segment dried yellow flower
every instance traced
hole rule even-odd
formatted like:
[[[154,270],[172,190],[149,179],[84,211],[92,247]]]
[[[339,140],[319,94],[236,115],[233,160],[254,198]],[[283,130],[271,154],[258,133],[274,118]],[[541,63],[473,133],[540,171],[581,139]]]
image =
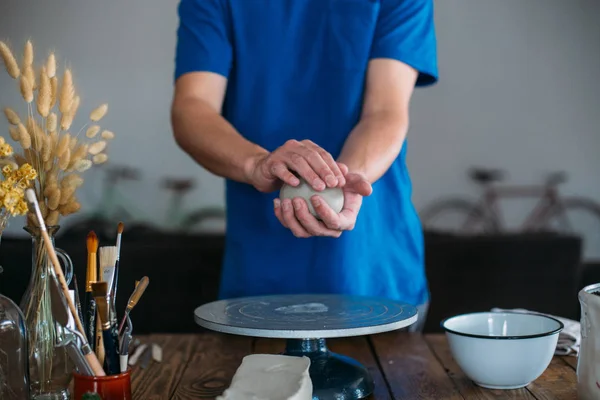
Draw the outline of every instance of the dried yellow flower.
[[[13,148],[7,143],[2,143],[4,144],[0,144],[0,157],[8,157],[13,155]]]
[[[96,155],[100,153],[106,148],[107,142],[102,140],[95,143],[90,146],[88,152],[93,155]]]
[[[100,126],[96,125],[93,125],[89,127],[86,132],[86,137],[90,138],[94,138],[100,130]]]
[[[55,55],[54,53],[50,53],[48,57],[47,63],[46,66],[46,71],[49,78],[51,78],[55,77],[56,73],[56,62]]]
[[[7,106],[4,110],[5,115],[10,124],[15,125],[17,125],[21,122],[19,117],[17,113],[12,109],[8,107]]]
[[[55,131],[57,128],[57,114],[55,113],[50,113],[46,121],[46,130],[49,132]]]
[[[93,110],[90,114],[90,119],[95,122],[99,121],[106,115],[108,108],[108,104],[102,104],[102,105]]]
[[[15,154],[14,157],[14,158],[16,162],[19,167],[24,164],[28,162],[27,161],[23,155],[19,154]]]
[[[112,140],[115,136],[115,135],[112,131],[104,130],[101,135],[102,138],[106,140]]]
[[[108,160],[108,156],[104,153],[102,153],[100,154],[94,155],[92,159],[94,164],[100,164],[104,163]]]
[[[0,41],[0,55],[2,58],[8,73],[12,78],[17,79],[20,75],[20,70],[16,60],[12,52],[8,46],[4,42]]]

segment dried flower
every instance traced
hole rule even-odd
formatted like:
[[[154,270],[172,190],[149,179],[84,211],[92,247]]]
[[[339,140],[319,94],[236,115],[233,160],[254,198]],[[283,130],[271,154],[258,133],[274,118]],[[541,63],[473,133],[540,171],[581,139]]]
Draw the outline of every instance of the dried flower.
[[[55,75],[53,78],[52,76],[50,80],[51,86],[51,108],[52,108],[56,105],[58,93],[58,79]]]
[[[28,40],[25,45],[23,55],[23,66],[22,64],[23,69],[25,69],[31,66],[32,68],[34,55],[33,54],[33,45],[31,41],[32,40]]]
[[[95,122],[97,122],[101,120],[106,114],[108,109],[108,105],[106,104],[102,104],[102,105],[93,110],[90,114],[90,119]]]
[[[74,166],[74,169],[79,172],[83,172],[89,169],[92,165],[92,161],[88,159],[81,159],[76,162]]]
[[[58,161],[58,165],[60,169],[64,171],[68,168],[70,161],[70,156],[71,154],[69,149],[66,149],[66,150],[60,157]]]
[[[88,152],[93,155],[96,155],[100,153],[105,149],[107,144],[106,141],[98,141],[90,146]]]
[[[59,140],[56,152],[56,156],[59,158],[62,156],[69,147],[69,143],[71,136],[69,133],[65,133]]]
[[[57,117],[56,113],[50,113],[46,121],[46,130],[49,132],[55,131],[57,128]]]
[[[27,103],[31,103],[33,100],[33,88],[30,82],[25,76],[21,76],[20,81],[20,88],[21,94],[23,98]]]
[[[42,67],[40,75],[40,84],[38,96],[37,101],[37,109],[40,115],[47,117],[50,111],[51,97],[51,88],[50,79],[47,75],[46,68]]]
[[[31,137],[28,132],[24,125],[21,123],[19,123],[18,127],[21,147],[25,150],[29,149],[31,146]]]
[[[101,135],[102,138],[106,140],[112,140],[115,136],[115,135],[112,131],[104,130]]]
[[[54,53],[50,53],[47,61],[46,68],[48,77],[51,78],[55,77],[56,73],[56,62],[55,55]]]
[[[2,58],[6,69],[8,73],[12,78],[17,79],[20,75],[20,70],[15,58],[13,54],[10,49],[4,42],[0,41],[0,55]]]
[[[60,112],[64,114],[69,112],[71,108],[74,97],[75,96],[71,70],[66,68],[64,72],[63,79],[59,101],[59,108]]]
[[[53,226],[58,225],[59,216],[60,216],[59,212],[56,210],[52,210],[54,211],[50,211],[45,221],[48,226]]]
[[[37,87],[37,82],[35,77],[35,73],[33,69],[34,68],[30,66],[23,69],[22,77],[25,77],[29,83],[31,87],[35,90]]]
[[[61,129],[66,130],[70,129],[80,103],[80,99],[77,95],[73,100],[71,104],[71,106],[68,112],[62,114],[61,125]]]
[[[5,107],[4,110],[5,115],[10,124],[14,125],[18,125],[20,123],[20,119],[17,113],[12,109],[8,107]]]
[[[94,155],[92,159],[94,164],[101,164],[107,161],[108,160],[108,156],[104,153],[99,153],[101,154]]]
[[[96,125],[93,125],[89,127],[86,132],[86,137],[90,138],[94,138],[100,130],[100,126]]]
[[[19,141],[20,136],[19,133],[18,127],[14,126],[10,126],[9,128],[9,132],[11,137],[14,141]]]

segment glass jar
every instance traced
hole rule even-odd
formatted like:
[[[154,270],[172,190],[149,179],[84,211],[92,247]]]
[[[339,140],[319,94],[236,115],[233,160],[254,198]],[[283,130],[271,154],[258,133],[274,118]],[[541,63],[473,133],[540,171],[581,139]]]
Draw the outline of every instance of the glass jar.
[[[7,297],[0,294],[0,399],[5,400],[21,400],[30,398],[27,341],[27,330],[25,324],[25,319],[19,307],[11,300]]]
[[[32,269],[30,281],[21,302],[21,308],[25,317],[28,332],[29,368],[29,374],[32,399],[41,400],[68,400],[70,395],[68,390],[74,369],[74,365],[64,347],[57,347],[57,343],[62,340],[67,333],[56,323],[52,313],[50,290],[51,279],[55,279],[55,272],[47,253],[39,228],[26,227],[25,230],[31,235],[32,243]],[[68,285],[73,275],[73,265],[67,254],[62,249],[56,249],[57,255],[62,262],[63,272]],[[51,240],[54,244],[54,237],[59,227],[50,225],[47,229]]]

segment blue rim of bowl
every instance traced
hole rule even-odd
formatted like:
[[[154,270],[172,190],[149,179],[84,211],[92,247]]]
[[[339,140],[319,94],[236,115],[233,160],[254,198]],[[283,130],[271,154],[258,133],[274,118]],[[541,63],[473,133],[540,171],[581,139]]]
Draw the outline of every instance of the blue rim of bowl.
[[[528,339],[537,338],[554,335],[554,334],[559,333],[564,329],[564,324],[559,320],[550,316],[538,313],[526,313],[506,311],[500,312],[475,312],[456,315],[445,319],[441,321],[440,325],[442,329],[449,333],[461,336],[484,339],[501,340],[507,340]],[[482,314],[503,314],[526,315],[534,315],[552,320],[558,323],[558,328],[551,331],[532,335],[494,336],[473,334],[455,331],[444,326],[446,322],[452,319],[472,315],[479,315]]]

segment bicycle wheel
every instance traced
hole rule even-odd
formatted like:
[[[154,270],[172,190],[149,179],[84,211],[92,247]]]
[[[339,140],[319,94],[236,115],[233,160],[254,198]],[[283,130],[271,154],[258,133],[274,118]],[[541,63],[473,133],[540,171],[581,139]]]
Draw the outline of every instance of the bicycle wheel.
[[[419,213],[422,224],[425,230],[441,232],[468,234],[480,234],[494,231],[495,225],[492,221],[488,219],[483,211],[477,204],[470,201],[462,199],[449,199],[434,203],[427,207]]]
[[[562,200],[562,206],[553,208],[546,216],[541,224],[541,229],[553,232],[580,236],[582,240],[582,258],[588,260],[596,260],[600,259],[600,204],[592,200],[579,197],[569,197]]]

